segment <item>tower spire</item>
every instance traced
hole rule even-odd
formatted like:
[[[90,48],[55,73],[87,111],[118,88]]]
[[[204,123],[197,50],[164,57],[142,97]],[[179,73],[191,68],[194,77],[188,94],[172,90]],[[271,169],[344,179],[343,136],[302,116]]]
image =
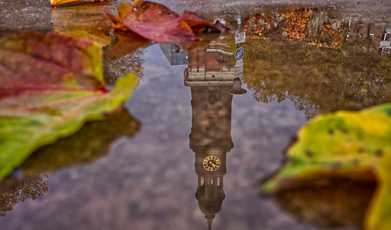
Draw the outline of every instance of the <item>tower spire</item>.
[[[206,216],[207,221],[208,225],[208,230],[212,230],[212,226],[214,218],[214,216]]]

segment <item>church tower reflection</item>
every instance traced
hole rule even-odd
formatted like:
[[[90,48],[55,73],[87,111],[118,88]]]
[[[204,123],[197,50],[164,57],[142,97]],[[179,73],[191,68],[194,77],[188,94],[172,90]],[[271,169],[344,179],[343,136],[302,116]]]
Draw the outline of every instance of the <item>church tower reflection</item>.
[[[220,210],[225,199],[224,184],[224,177],[227,172],[227,154],[233,148],[233,144],[231,134],[231,116],[233,95],[246,93],[241,87],[241,83],[240,79],[235,77],[235,68],[234,55],[231,48],[220,40],[211,42],[207,47],[196,48],[189,51],[188,62],[188,67],[185,73],[185,85],[191,88],[192,126],[190,137],[190,147],[195,154],[195,170],[198,177],[198,187],[196,193],[196,198],[198,201],[199,207],[205,216],[208,224],[208,229],[212,229],[212,223],[216,215]]]
[[[231,87],[227,86],[195,86],[191,87],[192,99],[192,127],[190,137],[190,147],[195,154],[195,168],[198,178],[198,186],[196,194],[200,209],[205,215],[210,229],[216,213],[220,211],[225,195],[223,186],[224,176],[227,171],[226,165],[227,153],[233,148],[233,144],[231,136],[231,116],[232,96],[230,92]]]

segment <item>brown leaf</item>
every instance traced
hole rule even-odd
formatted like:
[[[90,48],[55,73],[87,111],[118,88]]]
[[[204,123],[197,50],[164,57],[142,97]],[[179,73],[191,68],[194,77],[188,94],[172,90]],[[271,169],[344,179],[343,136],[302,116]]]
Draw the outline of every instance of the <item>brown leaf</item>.
[[[89,3],[102,2],[106,2],[110,0],[50,0],[51,5],[55,7],[56,6],[73,5],[84,4]]]

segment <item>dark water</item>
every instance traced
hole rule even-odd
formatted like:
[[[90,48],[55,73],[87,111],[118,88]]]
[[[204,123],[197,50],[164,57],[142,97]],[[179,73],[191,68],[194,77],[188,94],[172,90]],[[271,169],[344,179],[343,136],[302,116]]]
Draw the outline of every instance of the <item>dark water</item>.
[[[259,191],[261,181],[277,170],[283,160],[284,151],[293,140],[298,129],[310,118],[318,114],[343,109],[355,110],[389,101],[391,94],[391,61],[389,56],[377,48],[390,20],[363,22],[358,15],[349,23],[352,17],[341,13],[334,16],[334,11],[314,10],[319,15],[328,14],[330,24],[338,33],[325,35],[320,29],[302,39],[290,40],[289,36],[301,36],[300,31],[284,34],[274,27],[274,23],[259,20],[277,14],[271,9],[244,16],[241,30],[247,30],[247,42],[236,46],[232,35],[225,35],[191,49],[182,48],[172,44],[143,44],[137,48],[116,56],[121,49],[106,48],[106,76],[111,82],[128,70],[136,71],[142,78],[134,96],[125,104],[124,109],[109,116],[106,121],[88,124],[73,136],[41,149],[14,175],[0,184],[0,229],[49,229],[141,229],[208,229],[208,221],[216,229],[232,230],[259,229],[359,229],[374,186],[344,182],[331,188],[304,188],[270,197],[262,196]],[[262,24],[266,30],[260,35],[255,28]],[[227,21],[236,27],[234,18],[228,13]],[[244,58],[240,59],[237,49],[244,48]],[[345,41],[336,45],[341,36]],[[373,38],[368,39],[369,34],[374,33]],[[294,13],[301,16],[300,9]]]

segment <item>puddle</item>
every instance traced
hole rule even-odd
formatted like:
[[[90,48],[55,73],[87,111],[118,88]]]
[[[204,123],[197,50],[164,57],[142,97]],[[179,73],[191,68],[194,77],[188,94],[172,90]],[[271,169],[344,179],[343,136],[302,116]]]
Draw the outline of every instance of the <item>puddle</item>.
[[[338,189],[320,188],[314,191],[298,190],[288,194],[280,194],[273,199],[259,195],[260,181],[276,170],[284,159],[283,152],[294,138],[297,131],[308,119],[318,114],[343,109],[355,110],[389,101],[391,94],[391,62],[388,47],[378,48],[388,37],[384,35],[391,21],[384,16],[381,20],[367,21],[362,17],[333,9],[302,9],[261,7],[241,17],[240,31],[246,31],[247,38],[245,44],[235,44],[234,35],[224,35],[189,49],[173,44],[161,44],[135,43],[133,38],[118,37],[116,43],[105,48],[105,69],[107,81],[112,82],[131,69],[143,78],[133,98],[125,104],[124,109],[113,114],[104,122],[90,123],[73,136],[41,149],[8,179],[0,184],[0,225],[6,229],[81,229],[209,229],[290,229],[359,229],[374,185],[338,186]],[[228,23],[236,27],[237,17],[231,13],[221,13]],[[301,29],[303,23],[311,26],[311,30]],[[291,17],[290,24],[279,18]],[[353,203],[350,199],[353,190],[355,194]]]

